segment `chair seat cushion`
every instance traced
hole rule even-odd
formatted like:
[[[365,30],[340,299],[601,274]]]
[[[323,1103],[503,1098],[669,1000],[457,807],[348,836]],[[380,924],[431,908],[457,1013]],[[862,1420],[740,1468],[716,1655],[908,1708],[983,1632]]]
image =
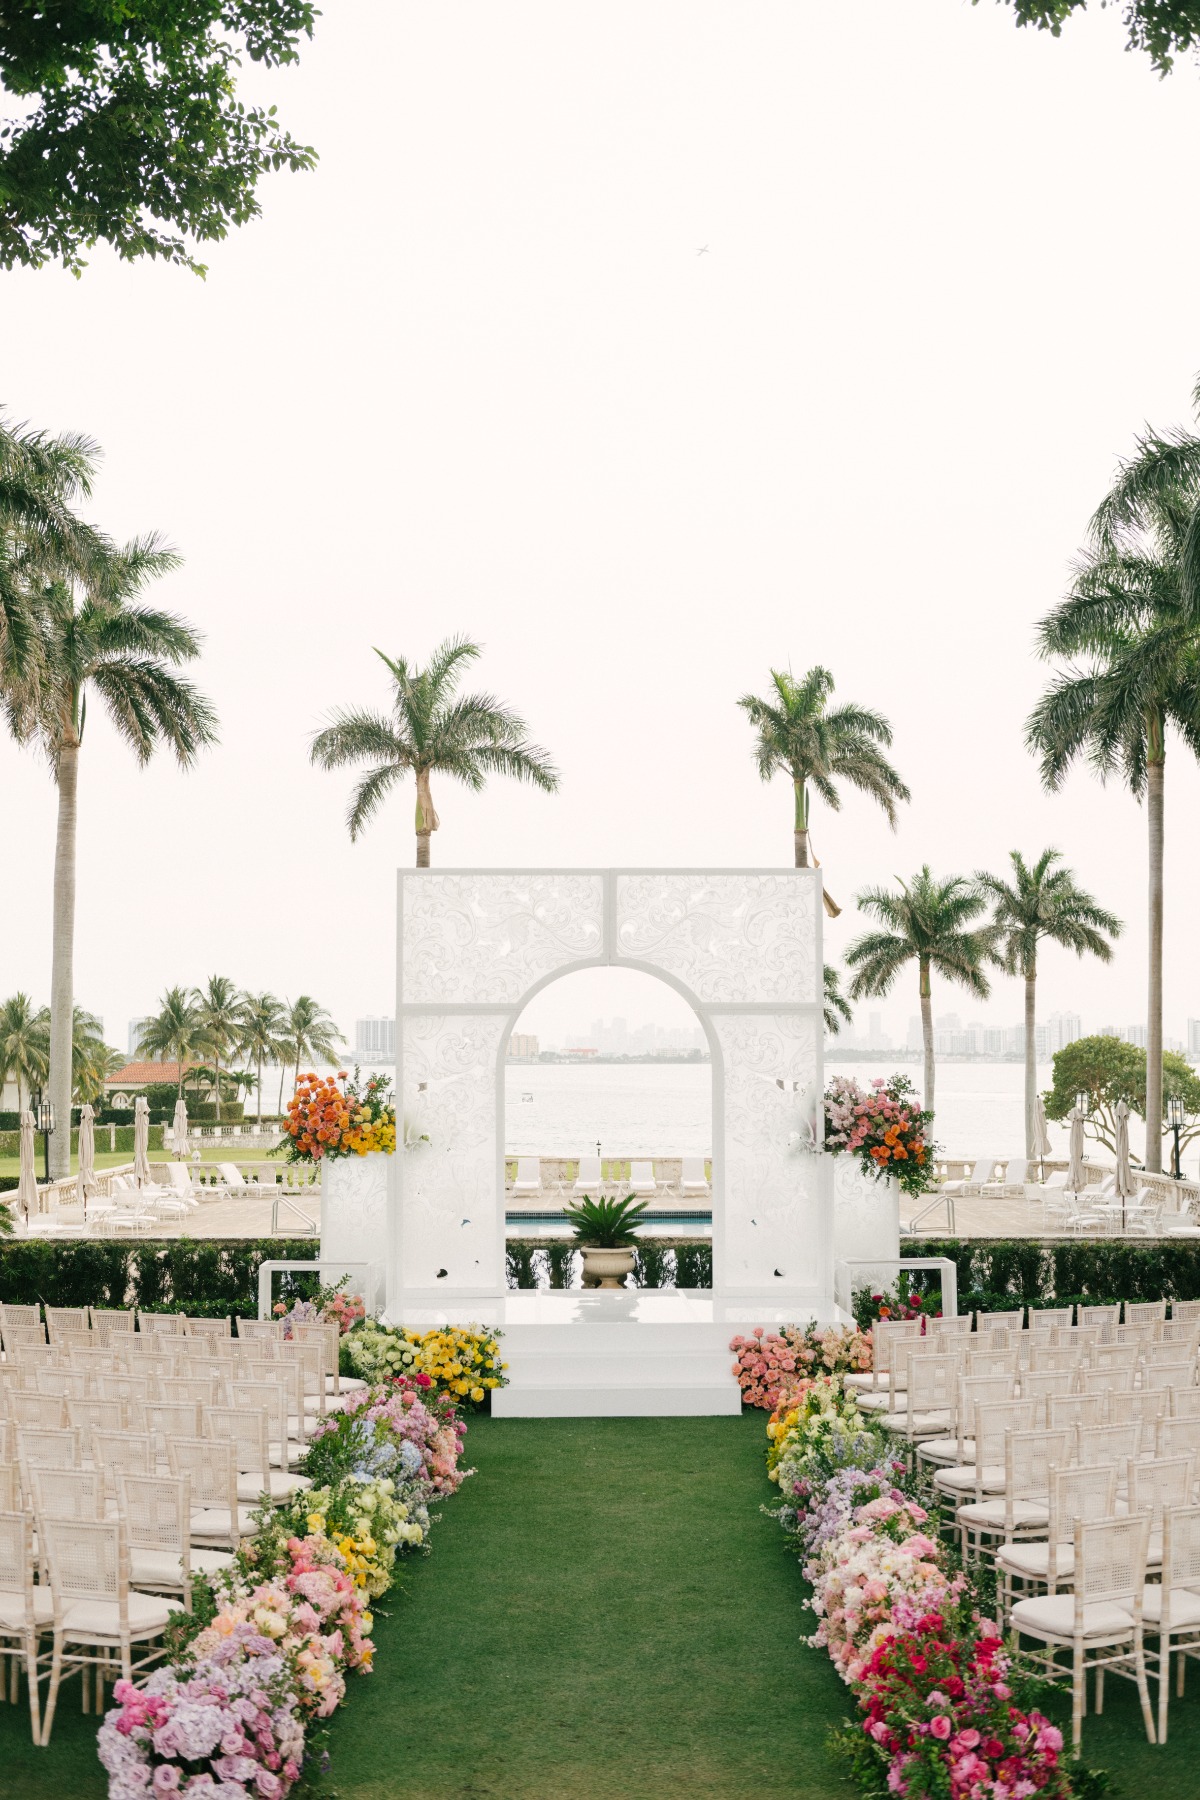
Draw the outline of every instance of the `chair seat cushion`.
[[[865,1392],[860,1392],[856,1397],[859,1410],[866,1412],[878,1412],[890,1410],[906,1392],[906,1388],[902,1385],[894,1390],[887,1386]]]
[[[953,1495],[972,1493],[980,1486],[986,1492],[1004,1492],[1006,1472],[1002,1465],[986,1465],[980,1470],[971,1465],[942,1469],[934,1478],[935,1487],[942,1492]]]
[[[1170,1626],[1172,1631],[1185,1628],[1193,1629],[1200,1625],[1200,1594],[1189,1590],[1176,1588],[1171,1591],[1169,1608]],[[1159,1623],[1162,1617],[1163,1587],[1157,1584],[1147,1584],[1143,1591],[1143,1618],[1146,1623]]]
[[[878,1422],[885,1428],[894,1432],[906,1433],[911,1429],[914,1436],[935,1436],[944,1433],[951,1421],[950,1412],[943,1410],[913,1413],[911,1425],[908,1410],[884,1413],[881,1417],[875,1415]]]
[[[971,1503],[959,1507],[956,1517],[959,1522],[982,1527],[1004,1528],[1007,1516],[1005,1499]],[[1013,1525],[1018,1528],[1030,1528],[1048,1525],[1048,1505],[1024,1500],[1014,1500],[1012,1508]]]
[[[131,1584],[138,1587],[153,1587],[161,1585],[179,1585],[182,1581],[182,1564],[180,1556],[169,1550],[132,1546],[130,1552]],[[233,1554],[193,1549],[188,1553],[192,1574],[216,1574],[233,1563]]]
[[[1047,1542],[1020,1543],[1006,1542],[997,1549],[996,1560],[999,1566],[1026,1578],[1045,1581],[1048,1576],[1049,1548]],[[1058,1546],[1057,1563],[1057,1576],[1060,1581],[1071,1580],[1074,1570],[1074,1549],[1072,1544],[1063,1543]]]
[[[274,1469],[269,1471],[265,1481],[262,1472],[241,1473],[238,1477],[238,1502],[256,1502],[266,1488],[273,1500],[280,1500],[288,1498],[295,1493],[311,1487],[311,1478]]]
[[[113,1600],[87,1598],[67,1602],[64,1607],[63,1626],[64,1637],[75,1641],[120,1640],[120,1614],[117,1602]],[[181,1610],[177,1603],[158,1597],[130,1590],[128,1597],[128,1616],[130,1637],[153,1637],[164,1629],[172,1613]]]
[[[343,1375],[339,1379],[340,1395],[344,1395],[364,1389],[369,1385],[366,1379]],[[334,1388],[334,1379],[333,1375],[326,1375],[326,1393],[338,1396],[339,1390]]]
[[[1075,1596],[1071,1594],[1055,1594],[1020,1600],[1012,1609],[1011,1622],[1018,1631],[1070,1640],[1075,1632]],[[1088,1638],[1120,1637],[1132,1635],[1133,1621],[1130,1612],[1120,1605],[1112,1602],[1097,1602],[1083,1607],[1083,1637]]]
[[[25,1626],[25,1597],[23,1593],[10,1590],[0,1590],[0,1633],[8,1635],[23,1631]],[[53,1615],[53,1601],[51,1591],[45,1586],[35,1586],[33,1590],[34,1614],[35,1623],[39,1625],[51,1622]]]
[[[231,1530],[231,1517],[229,1509],[224,1507],[212,1507],[193,1512],[190,1521],[190,1533],[195,1540],[211,1537],[229,1537]],[[251,1508],[238,1505],[238,1530],[241,1535],[249,1535],[255,1528]]]
[[[973,1458],[975,1449],[973,1440],[965,1439],[960,1447],[958,1437],[952,1436],[930,1438],[921,1443],[918,1450],[918,1459],[923,1462],[956,1465],[967,1459]]]

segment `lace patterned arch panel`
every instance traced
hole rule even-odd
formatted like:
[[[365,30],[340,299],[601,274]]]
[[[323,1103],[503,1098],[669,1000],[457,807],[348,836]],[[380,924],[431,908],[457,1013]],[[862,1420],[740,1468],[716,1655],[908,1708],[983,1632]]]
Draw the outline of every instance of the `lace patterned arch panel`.
[[[465,874],[431,872],[418,878],[402,877],[400,949],[402,998],[408,1005],[515,1004],[538,982],[558,969],[602,956],[604,948],[603,878],[597,873],[516,872]]]
[[[818,1001],[816,974],[818,935],[815,879],[805,874],[732,871],[728,873],[656,872],[617,875],[616,955],[661,969],[685,984],[702,1004],[744,1002],[808,1005]]]

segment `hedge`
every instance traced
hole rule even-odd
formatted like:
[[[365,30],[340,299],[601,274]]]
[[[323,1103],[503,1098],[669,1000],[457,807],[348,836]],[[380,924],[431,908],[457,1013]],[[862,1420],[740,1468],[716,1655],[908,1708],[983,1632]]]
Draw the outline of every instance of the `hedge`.
[[[0,1241],[0,1302],[109,1307],[136,1306],[144,1310],[179,1310],[198,1316],[257,1315],[259,1266],[267,1260],[313,1260],[316,1249],[313,1240],[292,1238],[115,1241],[86,1239],[56,1243],[40,1240]],[[283,1284],[298,1296],[316,1287],[316,1272],[299,1272]]]
[[[1140,1242],[1098,1239],[921,1239],[903,1239],[902,1256],[949,1258],[957,1267],[959,1310],[1003,1310],[1021,1301],[1032,1307],[1066,1304],[1070,1302],[1103,1303],[1118,1300],[1200,1299],[1200,1240],[1157,1239]],[[936,1272],[914,1272],[913,1285],[924,1290],[938,1283]]]
[[[135,1126],[130,1122],[117,1125],[115,1151],[132,1155]],[[0,1132],[0,1157],[17,1157],[20,1153],[20,1131]],[[107,1123],[98,1122],[96,1130],[96,1149],[98,1153],[110,1152],[110,1131]],[[148,1145],[150,1149],[163,1149],[164,1126],[152,1124],[149,1128]],[[37,1133],[35,1143],[39,1168],[43,1152],[41,1134]],[[77,1152],[78,1131],[73,1129],[71,1135],[72,1152]]]
[[[642,1289],[674,1285],[681,1288],[711,1288],[712,1279],[712,1248],[709,1240],[644,1239],[634,1246],[634,1285]],[[568,1239],[509,1239],[506,1246],[506,1275],[509,1288],[534,1289],[547,1279],[550,1289],[570,1288],[574,1277],[575,1242]]]

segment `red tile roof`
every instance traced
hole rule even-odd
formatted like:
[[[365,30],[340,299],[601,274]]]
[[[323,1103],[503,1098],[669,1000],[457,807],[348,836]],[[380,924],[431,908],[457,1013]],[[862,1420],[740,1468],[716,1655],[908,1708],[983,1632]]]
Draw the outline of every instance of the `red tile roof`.
[[[168,1083],[178,1084],[180,1077],[178,1062],[162,1062],[141,1060],[129,1063],[106,1079],[104,1085],[106,1089]],[[183,1065],[185,1073],[199,1065],[193,1061],[188,1061]]]

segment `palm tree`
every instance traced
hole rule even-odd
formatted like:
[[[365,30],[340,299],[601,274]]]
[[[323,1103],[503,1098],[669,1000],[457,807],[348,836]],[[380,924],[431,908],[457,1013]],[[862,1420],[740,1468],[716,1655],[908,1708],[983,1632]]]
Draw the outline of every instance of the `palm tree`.
[[[193,998],[200,1026],[199,1043],[205,1052],[212,1057],[214,1065],[217,1120],[221,1118],[221,1067],[223,1059],[240,1045],[244,1016],[244,997],[230,978],[212,975],[205,988],[195,990]]]
[[[480,646],[460,636],[440,644],[425,670],[375,650],[392,674],[392,716],[353,709],[334,712],[332,723],[313,737],[310,760],[326,769],[364,763],[371,765],[355,789],[346,820],[353,842],[393,785],[409,773],[416,777],[416,867],[430,865],[430,836],[440,823],[431,798],[430,778],[435,772],[452,777],[476,792],[484,788],[488,774],[503,774],[553,792],[559,777],[544,749],[526,742],[524,721],[487,693],[454,698],[465,666],[480,654]]]
[[[1033,1117],[1037,1088],[1036,1063],[1036,992],[1038,947],[1042,938],[1074,951],[1081,958],[1089,953],[1106,962],[1113,958],[1109,939],[1119,936],[1123,923],[1077,885],[1073,872],[1062,866],[1061,853],[1049,848],[1030,866],[1018,851],[1009,852],[1014,876],[1010,881],[983,871],[976,876],[979,887],[994,904],[993,924],[998,928],[998,952],[1004,972],[1023,978],[1025,1010],[1025,1108],[1027,1157],[1033,1156]]]
[[[45,578],[66,567],[83,576],[103,550],[103,540],[71,512],[71,501],[89,495],[99,450],[92,441],[74,433],[57,437],[0,421],[0,689],[11,724],[24,736],[19,717],[37,690],[39,674],[36,594]]]
[[[924,1107],[934,1110],[935,1073],[931,997],[931,973],[963,986],[977,998],[986,998],[990,990],[984,968],[994,958],[995,929],[971,925],[986,908],[986,900],[976,884],[964,877],[936,878],[926,864],[910,882],[897,881],[897,890],[870,888],[856,897],[859,910],[876,918],[885,929],[863,933],[846,951],[846,964],[855,971],[850,990],[851,999],[885,996],[908,961],[917,962],[924,1049]]]
[[[770,670],[774,692],[766,699],[747,693],[738,702],[756,729],[755,759],[763,781],[782,771],[790,777],[794,792],[794,845],[795,867],[809,867],[809,833],[811,794],[813,790],[834,811],[840,810],[839,779],[875,799],[894,830],[897,802],[909,800],[910,792],[879,747],[892,744],[892,728],[881,714],[852,704],[830,709],[827,703],[835,688],[831,672],[817,665],[797,682],[788,671]],[[826,910],[834,917],[840,910],[826,895]]]
[[[1117,481],[1092,522],[1092,545],[1079,561],[1067,597],[1040,623],[1039,646],[1042,656],[1076,658],[1045,692],[1027,723],[1027,744],[1040,756],[1042,781],[1049,790],[1058,790],[1076,759],[1084,757],[1102,781],[1117,773],[1134,796],[1147,802],[1149,882],[1149,952],[1147,1022],[1147,1172],[1161,1171],[1163,874],[1165,762],[1169,733],[1174,730],[1193,753],[1200,755],[1200,585],[1192,574],[1200,565],[1200,442],[1181,436],[1177,442],[1147,438],[1139,447],[1139,456],[1123,466]]]
[[[144,1022],[139,1038],[138,1049],[140,1054],[178,1063],[178,1096],[182,1096],[186,1062],[195,1058],[203,1043],[203,1035],[198,1007],[192,990],[177,986],[166,991],[160,1003],[159,1011]]]
[[[312,997],[302,994],[296,1002],[288,1005],[282,1033],[281,1047],[294,1062],[294,1084],[298,1084],[301,1061],[334,1062],[343,1039],[334,1022]],[[279,1111],[282,1112],[283,1070],[281,1066]]]
[[[289,1051],[283,1035],[288,1013],[281,1002],[273,993],[245,993],[242,998],[238,1052],[254,1058],[256,1070],[257,1122],[260,1129],[262,1125],[262,1078],[264,1061],[278,1059],[281,1063]]]
[[[840,1031],[842,1023],[850,1023],[853,1016],[853,1009],[841,990],[839,970],[828,964],[823,964],[823,1016],[826,1033],[836,1036]]]
[[[16,1081],[18,1096],[18,1111],[24,1109],[26,1092],[43,1087],[49,1066],[48,1015],[45,1008],[35,1009],[27,993],[19,991],[0,1005],[0,1089],[10,1080]]]
[[[66,1117],[70,1103],[78,768],[89,693],[101,700],[113,725],[144,766],[161,744],[170,748],[182,768],[190,766],[201,747],[215,740],[215,717],[208,701],[173,669],[198,654],[199,638],[181,618],[135,602],[147,582],[178,566],[178,558],[151,536],[120,548],[109,544],[83,579],[66,570],[43,586],[37,597],[39,681],[36,696],[25,704],[18,719],[27,735],[37,737],[48,759],[58,789],[58,823],[54,878],[49,1091],[59,1116]],[[52,1178],[70,1173],[67,1134],[56,1134],[51,1155]]]

